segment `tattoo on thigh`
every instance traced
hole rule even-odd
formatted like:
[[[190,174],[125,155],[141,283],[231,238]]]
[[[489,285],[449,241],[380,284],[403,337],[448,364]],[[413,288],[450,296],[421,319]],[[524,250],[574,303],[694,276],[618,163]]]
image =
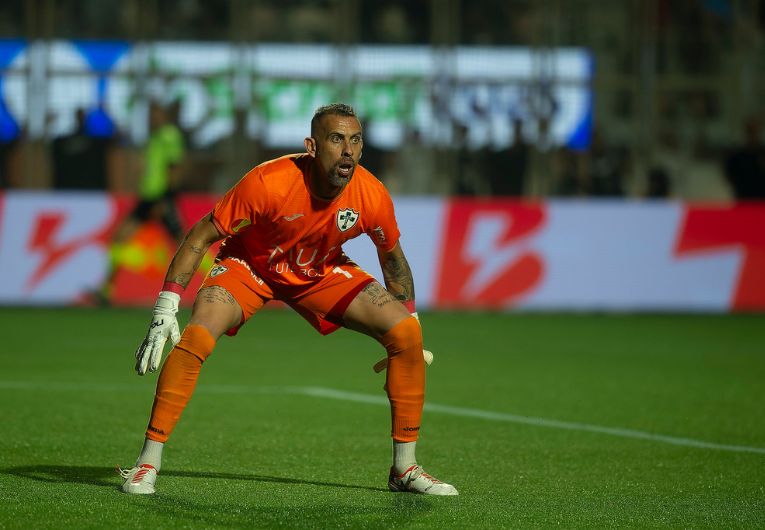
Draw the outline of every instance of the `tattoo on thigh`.
[[[390,293],[377,282],[370,282],[363,290],[369,297],[372,303],[381,308],[382,307],[396,300]]]
[[[233,306],[236,303],[234,297],[225,289],[219,286],[210,286],[200,290],[199,295],[198,295],[201,300],[207,303],[226,303]]]

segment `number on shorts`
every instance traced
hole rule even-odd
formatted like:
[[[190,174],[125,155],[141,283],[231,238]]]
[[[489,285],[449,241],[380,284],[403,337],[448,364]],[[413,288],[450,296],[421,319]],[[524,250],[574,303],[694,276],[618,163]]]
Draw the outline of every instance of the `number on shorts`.
[[[340,268],[340,267],[337,266],[333,268],[332,272],[336,273],[337,274],[342,274],[346,276],[347,278],[351,279],[352,275],[347,271]]]

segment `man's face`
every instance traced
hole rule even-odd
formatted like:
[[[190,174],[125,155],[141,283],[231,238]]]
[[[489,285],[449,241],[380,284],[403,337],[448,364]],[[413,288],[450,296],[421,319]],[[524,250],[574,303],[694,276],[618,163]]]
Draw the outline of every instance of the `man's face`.
[[[326,177],[329,184],[334,187],[342,187],[350,181],[360,158],[363,144],[360,124],[357,118],[353,117],[328,114],[322,117],[318,123],[313,137],[306,139],[306,147],[309,154],[314,157],[322,174]]]
[[[150,128],[152,131],[162,126],[166,121],[166,114],[164,109],[160,106],[156,104],[152,104],[150,107],[149,120]]]

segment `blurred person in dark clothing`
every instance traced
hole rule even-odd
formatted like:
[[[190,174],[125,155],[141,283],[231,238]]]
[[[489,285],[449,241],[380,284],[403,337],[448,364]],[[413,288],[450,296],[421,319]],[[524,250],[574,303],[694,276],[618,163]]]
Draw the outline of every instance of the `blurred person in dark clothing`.
[[[0,138],[0,189],[19,187],[21,183],[19,170],[20,160],[20,153],[19,146],[20,142],[18,138],[4,140]]]
[[[761,140],[761,122],[756,118],[751,118],[745,122],[745,143],[741,146],[733,149],[724,160],[724,170],[725,176],[732,189],[736,199],[765,199],[765,148]]]
[[[582,154],[565,147],[561,147],[554,152],[553,159],[553,172],[554,178],[552,188],[552,193],[555,196],[572,197],[585,197],[590,195],[592,188],[591,175],[586,169]]]
[[[667,171],[663,167],[655,166],[648,171],[647,189],[644,197],[651,198],[666,198],[670,196],[671,190],[670,177]]]
[[[103,190],[107,188],[107,158],[111,142],[110,138],[93,136],[87,129],[87,115],[85,110],[81,108],[76,111],[76,127],[72,133],[55,138],[51,144],[53,169],[53,188],[58,189],[90,189]]]
[[[456,182],[455,191],[457,195],[464,196],[475,196],[478,192],[480,187],[479,176],[480,170],[477,172],[478,162],[481,158],[479,154],[470,150],[468,143],[468,136],[469,130],[467,126],[456,122],[454,126],[455,138],[453,151],[456,167]]]
[[[376,174],[382,174],[387,162],[387,152],[377,146],[376,142],[370,139],[371,134],[367,133],[364,139],[364,166],[368,168]],[[364,120],[362,123],[362,130],[367,131],[371,131],[373,128],[368,121]]]
[[[604,196],[615,197],[624,195],[623,180],[627,171],[628,159],[627,149],[621,147],[608,145],[600,131],[596,128],[593,132],[592,144],[587,159],[589,164],[590,184],[589,194],[593,196]]]
[[[508,196],[519,196],[523,195],[525,179],[529,165],[529,161],[531,153],[531,146],[525,139],[523,135],[523,120],[515,118],[513,122],[513,141],[508,147],[498,151],[488,151],[485,158],[486,168],[485,172],[488,177],[491,195]]]

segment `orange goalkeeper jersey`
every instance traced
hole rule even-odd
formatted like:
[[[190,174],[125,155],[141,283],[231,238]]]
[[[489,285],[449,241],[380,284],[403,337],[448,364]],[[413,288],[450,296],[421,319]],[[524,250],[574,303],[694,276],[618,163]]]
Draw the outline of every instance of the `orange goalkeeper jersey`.
[[[366,232],[379,249],[389,251],[397,244],[400,235],[395,218],[392,200],[384,186],[367,169],[357,165],[353,177],[339,196],[330,202],[311,196],[308,186],[313,159],[308,154],[295,154],[268,161],[252,169],[217,203],[213,210],[213,221],[221,233],[227,234],[219,252],[219,257],[232,257],[244,260],[259,277],[279,285],[298,286],[310,284],[330,273],[334,267],[346,259],[341,246],[346,241]]]

